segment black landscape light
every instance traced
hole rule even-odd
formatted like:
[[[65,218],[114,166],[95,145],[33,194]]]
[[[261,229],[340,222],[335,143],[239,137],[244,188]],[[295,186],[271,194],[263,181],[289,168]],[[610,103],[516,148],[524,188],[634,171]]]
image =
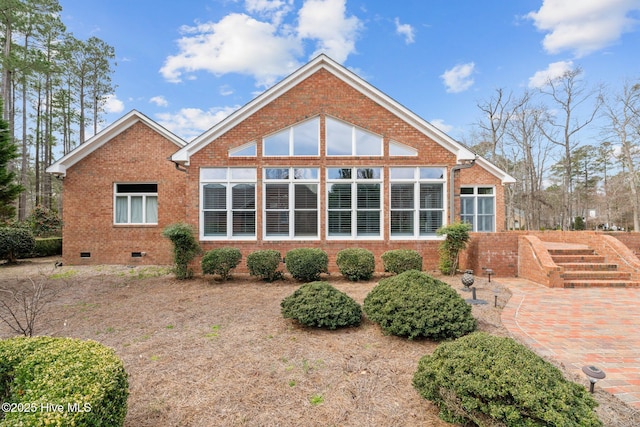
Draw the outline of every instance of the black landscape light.
[[[488,282],[491,283],[491,277],[494,273],[493,269],[489,268],[483,267],[483,269],[488,276]]]
[[[590,393],[594,393],[594,387],[596,382],[606,377],[606,374],[600,369],[592,365],[586,365],[588,366],[583,366],[582,370],[589,380],[590,384],[590,390],[589,388]]]

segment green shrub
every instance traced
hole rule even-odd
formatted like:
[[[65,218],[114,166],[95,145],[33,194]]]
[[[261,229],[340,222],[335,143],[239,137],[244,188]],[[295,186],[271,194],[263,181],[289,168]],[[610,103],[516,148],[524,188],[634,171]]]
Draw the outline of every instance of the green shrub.
[[[35,238],[35,246],[33,255],[36,257],[44,257],[58,255],[62,255],[62,237],[50,237],[48,238]]]
[[[439,340],[459,337],[475,330],[476,322],[471,313],[471,306],[464,301],[449,285],[422,272],[412,270],[381,280],[365,298],[363,308],[369,319],[379,324],[385,333],[411,338],[422,337]]]
[[[360,324],[362,316],[362,310],[358,303],[346,294],[338,290],[326,282],[311,282],[303,285],[291,295],[281,301],[281,313],[286,318],[291,318],[306,326],[325,328],[333,330],[339,327],[356,326]]]
[[[321,273],[328,273],[328,256],[323,250],[316,248],[299,248],[291,250],[286,254],[285,261],[286,268],[295,279],[306,282],[311,282],[319,279]]]
[[[478,332],[450,342],[440,344],[433,353],[422,358],[413,379],[413,385],[423,397],[439,405],[441,418],[447,421],[466,425],[491,426],[499,425],[514,426],[602,426],[593,409],[597,404],[583,386],[567,381],[558,369],[512,339],[493,336]]]
[[[411,250],[405,250],[399,249],[397,250],[391,250],[383,253],[382,258],[385,272],[389,272],[399,274],[411,270],[415,270],[422,271],[422,257],[417,251]]]
[[[239,249],[231,247],[222,247],[207,252],[203,257],[201,263],[203,274],[219,274],[223,280],[227,280],[230,276],[230,272],[239,264],[242,258],[242,255]]]
[[[31,338],[20,337],[0,341],[0,401],[9,404],[14,404],[34,411],[3,411],[4,419],[0,419],[0,426],[72,426],[122,426],[127,412],[128,378],[122,361],[118,358],[113,350],[94,341],[85,341],[68,338],[41,337]],[[42,405],[57,405],[48,409],[42,410]]]
[[[445,239],[439,244],[439,253],[440,257],[439,268],[443,274],[453,275],[457,272],[459,253],[466,248],[467,243],[470,239],[470,232],[472,228],[471,224],[467,223],[456,222],[440,228],[436,231],[436,235],[446,235]]]
[[[25,257],[29,256],[34,252],[35,246],[35,239],[31,231],[28,229],[20,227],[4,227],[0,229],[0,259],[6,260],[11,263],[15,263],[19,257]]]
[[[194,231],[192,227],[187,224],[181,223],[177,223],[167,226],[163,231],[163,236],[171,240],[173,244],[175,269],[175,274],[178,279],[188,279],[193,277],[193,270],[189,268],[189,264],[195,257],[201,253],[201,249],[197,241],[194,236]]]
[[[340,273],[350,281],[367,280],[372,278],[375,268],[375,261],[374,254],[369,250],[361,248],[347,248],[338,252],[337,257],[337,263]]]
[[[269,282],[282,278],[282,271],[278,271],[282,257],[280,252],[276,250],[259,250],[254,252],[253,252],[247,256],[247,265],[250,275],[254,276],[262,280]]]
[[[50,209],[43,206],[36,206],[29,216],[26,221],[36,237],[44,237],[59,236],[62,228],[62,221],[58,214],[55,210]]]

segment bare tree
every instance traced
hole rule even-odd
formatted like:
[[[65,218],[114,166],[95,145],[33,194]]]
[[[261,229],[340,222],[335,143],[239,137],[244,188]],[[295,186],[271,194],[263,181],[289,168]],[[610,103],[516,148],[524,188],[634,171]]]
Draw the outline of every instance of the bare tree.
[[[29,278],[29,283],[26,287],[8,288],[0,288],[0,321],[8,325],[11,330],[19,334],[26,336],[33,336],[36,323],[45,310],[46,306],[50,303],[55,295],[55,292],[47,285],[47,281],[44,279],[36,283],[33,279]]]

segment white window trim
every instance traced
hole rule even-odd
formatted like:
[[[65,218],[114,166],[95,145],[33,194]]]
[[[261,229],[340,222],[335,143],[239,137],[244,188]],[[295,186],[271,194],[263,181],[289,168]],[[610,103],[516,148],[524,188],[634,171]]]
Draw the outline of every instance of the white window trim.
[[[325,119],[325,153],[327,157],[357,157],[361,156],[370,157],[384,157],[384,138],[377,134],[355,125],[348,122],[327,116]],[[327,120],[331,120],[339,122],[351,127],[351,154],[329,154],[328,152],[329,148],[327,126]],[[357,143],[356,132],[357,130],[361,132],[373,135],[379,138],[379,144],[380,154],[357,154]]]
[[[398,169],[414,169],[414,179],[397,179],[389,178],[389,192],[391,192],[391,188],[393,184],[413,184],[414,188],[414,205],[413,210],[414,214],[413,223],[414,221],[413,235],[392,235],[391,230],[391,211],[394,210],[389,203],[389,240],[444,240],[447,236],[429,235],[421,235],[419,230],[420,224],[420,184],[425,183],[443,184],[443,193],[442,226],[447,225],[448,211],[448,200],[446,176],[446,167],[442,179],[420,179],[420,168],[440,168],[440,166],[424,166],[412,168],[399,166]],[[389,194],[390,200],[391,202],[391,195]],[[391,171],[388,173],[391,175]]]
[[[231,157],[248,157],[252,158],[257,156],[257,142],[253,141],[248,143],[247,143],[237,147],[231,148],[228,151],[228,156]],[[249,148],[255,148],[256,152],[255,154],[247,155],[241,155],[237,154]]]
[[[129,193],[125,192],[117,193],[118,185],[123,184],[136,184],[147,185],[152,184],[157,186],[157,182],[116,182],[113,187],[113,225],[118,226],[150,226],[157,225],[159,221],[153,222],[145,222],[146,216],[146,201],[147,197],[156,197],[156,217],[159,217],[159,205],[158,192],[138,193]],[[142,197],[142,214],[143,222],[131,222],[131,216],[132,212],[131,205],[131,197]],[[127,197],[127,222],[117,222],[117,197]]]
[[[461,185],[460,188],[473,188],[473,194],[460,194],[460,200],[462,201],[463,198],[473,198],[474,218],[472,232],[490,233],[496,231],[496,187],[493,185],[483,185]],[[493,222],[492,231],[477,231],[478,219],[478,198],[493,198]],[[478,188],[492,188],[492,195],[484,195],[478,194]],[[460,217],[462,217],[462,211],[460,211]]]
[[[231,170],[235,169],[239,170],[243,169],[252,170],[257,174],[257,169],[241,167],[233,168],[227,168],[223,167],[219,168],[213,167],[210,168],[204,167],[200,169],[201,173],[199,183],[199,240],[204,241],[218,241],[223,240],[246,241],[257,241],[257,223],[256,226],[256,233],[252,236],[233,236],[233,219],[232,196],[232,185],[245,183],[254,184],[254,189],[257,193],[257,175],[254,174],[255,178],[251,179],[232,178]],[[218,183],[224,184],[226,189],[226,204],[227,220],[226,227],[227,231],[226,236],[204,236],[204,184]],[[202,170],[207,169],[226,169],[226,180],[219,179],[207,180],[202,180]],[[255,211],[256,213],[256,224],[257,222],[258,209],[256,205]]]
[[[320,157],[320,116],[316,116],[311,118],[301,121],[292,125],[287,128],[281,129],[263,137],[262,140],[262,154],[264,158],[293,157]],[[317,120],[318,124],[316,131],[317,131],[317,150],[316,154],[294,155],[294,149],[295,137],[294,128],[313,120]],[[289,154],[266,154],[266,145],[265,140],[271,136],[285,131],[288,132],[289,146]]]
[[[325,231],[327,240],[370,240],[375,241],[384,240],[385,207],[384,198],[384,167],[380,166],[373,166],[369,167],[365,166],[350,167],[336,166],[328,166],[325,168],[327,175],[325,182],[326,206],[324,214],[326,215],[326,226]],[[357,215],[358,211],[357,204],[357,184],[380,184],[380,232],[379,236],[359,236],[357,233]],[[331,236],[329,233],[329,189],[330,185],[336,183],[351,183],[351,236]],[[341,169],[351,169],[352,173],[350,179],[329,179],[327,170],[336,168]],[[372,179],[357,179],[357,169],[380,169],[380,178]]]
[[[321,216],[320,195],[321,186],[320,185],[320,169],[307,167],[263,167],[262,216],[262,236],[264,241],[296,241],[300,240],[309,241],[315,241],[320,240],[320,220]],[[317,184],[317,222],[316,226],[317,232],[317,236],[295,236],[295,192],[294,190],[295,184]],[[288,184],[289,198],[289,205],[288,209],[289,217],[289,234],[286,236],[281,235],[275,236],[271,235],[267,235],[267,225],[266,188],[266,184]],[[294,169],[316,169],[318,173],[318,179],[295,179],[294,174]],[[266,179],[266,169],[289,169],[289,178],[285,179]]]

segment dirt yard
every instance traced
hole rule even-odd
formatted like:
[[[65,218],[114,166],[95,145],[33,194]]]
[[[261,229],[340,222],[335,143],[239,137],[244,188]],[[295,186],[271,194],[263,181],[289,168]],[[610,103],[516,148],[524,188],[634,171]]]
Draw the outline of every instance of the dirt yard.
[[[165,267],[80,266],[54,267],[54,258],[22,261],[19,265],[0,265],[0,287],[27,286],[45,281],[57,293],[35,326],[35,334],[92,339],[114,348],[123,361],[130,376],[130,393],[126,423],[128,427],[161,426],[449,426],[437,417],[437,408],[421,398],[410,383],[420,357],[434,350],[438,343],[423,340],[412,341],[382,334],[378,326],[365,319],[360,327],[329,331],[304,328],[280,316],[280,301],[301,285],[290,279],[269,284],[255,281],[247,275],[235,275],[228,283],[200,277],[187,281],[176,281]],[[493,281],[476,277],[477,298],[489,301],[487,305],[474,305],[473,312],[479,323],[479,329],[498,335],[508,335],[500,323],[500,311],[510,297],[509,291]],[[606,426],[623,427],[640,425],[638,413],[606,392],[598,391],[595,395],[600,404],[598,412]],[[372,281],[352,283],[330,275],[325,279],[360,303],[381,277],[377,275]],[[460,277],[448,278],[433,273],[470,299],[470,294],[460,290]],[[3,323],[0,327],[0,339],[16,335]],[[497,309],[494,305],[494,289],[500,289]]]

